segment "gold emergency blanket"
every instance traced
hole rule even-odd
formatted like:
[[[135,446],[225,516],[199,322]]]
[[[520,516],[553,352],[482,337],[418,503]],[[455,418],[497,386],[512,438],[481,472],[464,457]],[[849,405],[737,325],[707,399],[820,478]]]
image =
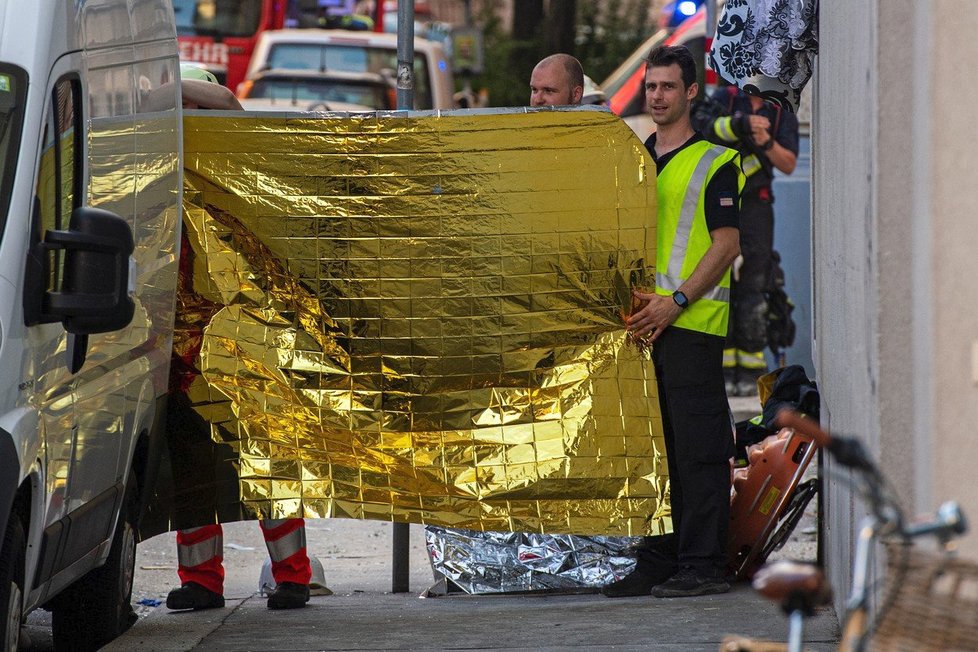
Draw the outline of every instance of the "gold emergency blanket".
[[[631,286],[652,284],[656,237],[654,165],[641,143],[617,117],[594,110],[549,111],[333,118],[234,114],[201,114],[185,117],[185,255],[175,351],[187,364],[177,373],[197,419],[221,450],[230,451],[238,485],[204,493],[241,504],[238,515],[217,507],[221,518],[342,517],[410,522],[482,530],[590,534],[645,535],[669,532],[668,480],[652,363],[628,342],[621,322]]]

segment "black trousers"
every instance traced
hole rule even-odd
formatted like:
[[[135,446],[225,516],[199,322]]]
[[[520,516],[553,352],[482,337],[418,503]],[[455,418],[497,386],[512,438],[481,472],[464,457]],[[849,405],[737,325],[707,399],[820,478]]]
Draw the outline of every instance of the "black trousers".
[[[722,369],[724,338],[670,326],[654,344],[652,356],[656,371],[670,480],[671,504],[674,536],[648,538],[638,557],[640,565],[667,563],[692,566],[701,571],[722,571],[725,565],[729,522],[730,476],[729,459],[734,455],[734,444]]]
[[[773,197],[768,186],[746,188],[742,197],[740,216],[740,244],[743,261],[737,280],[732,281],[731,294],[730,322],[727,348],[736,348],[748,352],[760,352],[767,346],[767,305],[764,293],[771,283],[772,256],[774,237]]]

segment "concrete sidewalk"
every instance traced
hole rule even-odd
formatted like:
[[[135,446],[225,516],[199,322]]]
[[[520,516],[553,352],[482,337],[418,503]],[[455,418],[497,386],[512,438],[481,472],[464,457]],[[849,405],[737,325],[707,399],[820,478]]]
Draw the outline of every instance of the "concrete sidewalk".
[[[169,612],[164,605],[154,606],[176,582],[176,550],[172,532],[139,544],[133,601],[139,604],[140,619],[130,631],[104,649],[109,652],[211,650],[217,651],[340,650],[562,650],[566,649],[623,650],[716,650],[723,636],[731,633],[784,641],[788,623],[777,607],[763,600],[745,583],[737,584],[729,594],[683,599],[628,598],[609,599],[597,594],[418,597],[434,582],[420,526],[411,526],[410,565],[411,593],[391,594],[391,523],[331,519],[307,521],[308,550],[322,561],[332,596],[314,596],[304,610],[270,612],[257,592],[259,570],[266,554],[256,522],[233,523],[225,525],[226,608],[200,612]],[[835,650],[839,628],[834,613],[827,609],[808,622],[806,648],[817,651]],[[813,523],[803,521],[782,556],[814,559]],[[738,420],[758,413],[756,398],[731,400],[731,406]]]
[[[169,613],[163,609],[140,622],[104,651],[160,650],[175,651],[192,650],[236,651],[247,650],[516,650],[716,650],[723,635],[734,631],[783,641],[787,623],[775,607],[762,601],[743,583],[728,594],[688,599],[660,600],[649,597],[610,600],[599,595],[521,596],[478,596],[419,599],[407,594],[394,595],[369,591],[314,597],[305,609],[288,612],[266,610],[263,598],[253,597],[230,601],[225,609],[205,612]],[[833,614],[824,612],[809,623],[807,650],[835,650],[837,626]]]

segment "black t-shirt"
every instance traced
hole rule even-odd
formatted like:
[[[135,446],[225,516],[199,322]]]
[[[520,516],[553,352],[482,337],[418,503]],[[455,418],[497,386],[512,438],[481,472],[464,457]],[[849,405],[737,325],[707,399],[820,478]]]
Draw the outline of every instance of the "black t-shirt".
[[[725,227],[739,228],[739,206],[738,169],[732,161],[719,168],[706,186],[704,211],[708,230],[712,231],[718,228]],[[645,145],[656,164],[659,175],[675,154],[693,144],[704,139],[701,134],[696,133],[680,147],[665,154],[661,158],[657,158],[655,151],[656,134],[654,133],[646,140]]]

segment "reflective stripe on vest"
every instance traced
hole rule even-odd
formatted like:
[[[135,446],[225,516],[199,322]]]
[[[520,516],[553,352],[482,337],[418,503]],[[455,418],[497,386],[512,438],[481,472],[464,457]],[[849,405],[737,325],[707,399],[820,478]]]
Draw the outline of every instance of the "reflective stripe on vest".
[[[657,286],[669,291],[669,294],[678,290],[681,286],[683,279],[672,276],[668,274],[657,276]],[[730,303],[730,289],[716,285],[712,289],[703,294],[701,298],[705,298],[717,301]]]
[[[712,241],[709,237],[702,200],[708,182],[719,168],[738,157],[737,151],[703,141],[698,141],[677,153],[664,169],[658,180],[659,208],[659,244],[657,249],[656,292],[661,295],[669,295],[679,289],[705,254]],[[730,273],[728,269],[717,284],[708,290],[679,315],[674,325],[681,328],[722,336],[726,335],[729,312],[730,288]],[[743,185],[743,176],[738,175],[739,190]],[[682,197],[681,206],[674,200],[678,196]],[[671,246],[668,238],[672,234]]]

